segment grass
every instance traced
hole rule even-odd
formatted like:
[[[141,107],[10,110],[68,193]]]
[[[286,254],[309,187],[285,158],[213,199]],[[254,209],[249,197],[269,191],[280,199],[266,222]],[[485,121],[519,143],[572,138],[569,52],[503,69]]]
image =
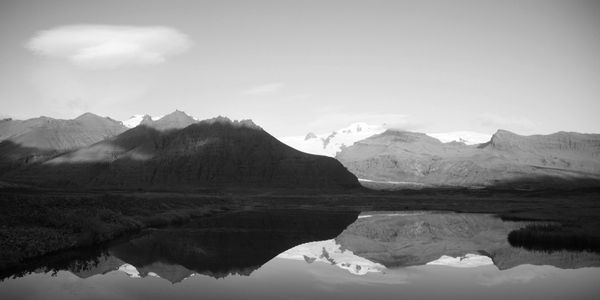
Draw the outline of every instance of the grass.
[[[510,232],[508,236],[508,240],[511,245],[515,247],[520,247],[532,251],[540,251],[549,252],[566,250],[571,251],[587,251],[600,253],[600,236],[582,232],[579,227],[573,226],[567,226],[555,224],[532,224],[520,229]]]
[[[203,199],[196,201],[179,197],[147,197],[127,195],[91,194],[0,194],[0,269],[14,266],[25,259],[45,255],[60,250],[103,243],[128,233],[132,233],[144,228],[161,226],[184,222],[192,218],[226,210],[218,205],[218,199]]]

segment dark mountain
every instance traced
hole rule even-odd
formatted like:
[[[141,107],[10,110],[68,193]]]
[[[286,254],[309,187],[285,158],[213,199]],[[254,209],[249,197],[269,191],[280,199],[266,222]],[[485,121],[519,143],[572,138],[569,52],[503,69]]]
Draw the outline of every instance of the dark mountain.
[[[12,170],[4,174],[0,179],[8,182],[58,188],[131,189],[195,189],[224,187],[247,188],[262,187],[335,188],[350,188],[359,186],[357,179],[333,158],[302,153],[280,142],[250,121],[231,121],[226,118],[218,118],[197,122],[182,129],[174,129],[163,131],[143,125],[138,126],[114,137],[80,149],[56,156],[49,160],[33,164],[23,169]]]
[[[397,187],[403,184],[416,183],[434,186],[479,186],[502,185],[525,187],[557,186],[557,184],[580,185],[598,185],[600,181],[600,135],[563,132],[547,135],[522,136],[503,130],[496,132],[488,143],[470,146],[459,143],[445,143],[421,133],[389,130],[381,134],[370,137],[342,150],[336,157],[341,162],[352,172],[360,178],[380,182],[393,182]]]

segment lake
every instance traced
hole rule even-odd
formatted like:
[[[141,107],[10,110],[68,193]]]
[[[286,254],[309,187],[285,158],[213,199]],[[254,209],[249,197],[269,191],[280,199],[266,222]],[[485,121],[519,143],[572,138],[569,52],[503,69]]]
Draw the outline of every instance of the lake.
[[[64,252],[29,262],[18,269],[2,275],[4,279],[0,284],[0,298],[5,299],[225,299],[240,298],[273,299],[333,299],[340,298],[399,299],[484,299],[598,299],[600,295],[600,254],[592,252],[559,250],[531,251],[510,245],[507,237],[510,232],[526,226],[529,222],[508,222],[492,215],[416,211],[372,212],[293,210],[279,209],[230,213],[194,221],[180,226],[146,230],[95,249],[83,249]]]

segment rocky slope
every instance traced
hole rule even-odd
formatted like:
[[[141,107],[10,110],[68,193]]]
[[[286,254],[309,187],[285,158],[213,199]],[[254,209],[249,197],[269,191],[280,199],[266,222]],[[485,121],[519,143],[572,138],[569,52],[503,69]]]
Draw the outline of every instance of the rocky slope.
[[[434,186],[476,186],[507,185],[524,187],[551,186],[562,184],[597,185],[600,179],[600,135],[562,132],[548,135],[521,136],[501,129],[494,134],[489,142],[478,145],[468,145],[456,142],[445,143],[421,133],[389,130],[381,134],[370,137],[342,150],[336,157],[341,162],[352,172],[360,178],[380,182],[416,183]]]
[[[300,152],[283,144],[250,121],[232,121],[223,117],[197,122],[180,130],[176,128],[187,125],[184,114],[177,112],[150,124],[157,126],[150,127],[143,124],[114,137],[80,149],[56,156],[49,160],[34,164],[24,169],[13,170],[4,174],[0,180],[23,184],[31,184],[52,187],[138,189],[195,189],[225,187],[345,188],[359,187],[357,179],[333,158],[312,155]],[[169,122],[158,123],[165,120]]]

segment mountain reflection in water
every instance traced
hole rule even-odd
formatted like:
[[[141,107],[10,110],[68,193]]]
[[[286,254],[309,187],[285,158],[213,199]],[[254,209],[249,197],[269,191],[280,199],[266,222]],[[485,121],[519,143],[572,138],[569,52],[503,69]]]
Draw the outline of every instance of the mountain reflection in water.
[[[68,298],[60,287],[67,282],[81,282],[79,293],[94,291],[88,285],[101,281],[106,284],[134,289],[140,295],[144,293],[136,284],[123,282],[123,275],[144,280],[165,280],[171,283],[204,286],[197,281],[209,278],[224,278],[231,293],[246,286],[239,283],[240,277],[258,281],[265,276],[276,276],[261,284],[269,290],[271,282],[293,278],[303,282],[287,283],[295,287],[355,284],[376,284],[393,285],[410,283],[414,288],[427,281],[443,280],[440,284],[458,283],[474,284],[478,287],[508,284],[525,284],[538,278],[576,276],[580,291],[598,292],[597,285],[584,286],[588,276],[599,278],[600,257],[597,253],[560,251],[546,252],[534,252],[512,247],[507,240],[507,234],[528,224],[524,222],[507,222],[490,215],[476,214],[420,212],[367,212],[360,214],[348,211],[267,210],[228,214],[200,220],[178,227],[146,230],[126,240],[117,242],[102,249],[64,252],[27,265],[0,284],[0,295],[8,295],[16,299],[38,299],[24,291],[32,288],[50,285],[55,293],[48,297]],[[275,298],[284,290],[273,289],[274,294],[262,295]],[[319,298],[319,295],[307,293],[306,298]],[[98,293],[94,298],[105,298]],[[575,285],[567,280],[564,284]],[[586,276],[584,281],[578,276]]]

